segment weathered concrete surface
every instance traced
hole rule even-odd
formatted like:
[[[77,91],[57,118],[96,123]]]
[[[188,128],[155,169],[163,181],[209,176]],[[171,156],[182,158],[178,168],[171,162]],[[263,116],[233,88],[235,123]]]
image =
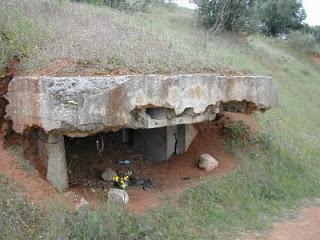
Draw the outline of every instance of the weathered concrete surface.
[[[38,126],[48,132],[56,132],[73,137],[78,136],[84,136],[103,131],[112,131],[124,128],[154,128],[184,124],[189,124],[214,119],[216,114],[221,108],[233,111],[262,111],[270,108],[278,104],[278,96],[276,88],[271,78],[258,76],[236,76],[230,77],[205,74],[198,74],[194,75],[185,75],[165,76],[161,75],[96,77],[16,77],[10,82],[7,97],[9,104],[6,109],[7,115],[13,122],[14,131],[21,133],[26,129],[32,126]]]
[[[176,138],[177,126],[169,126],[167,127],[156,128],[150,129],[138,129],[133,131],[133,146],[135,150],[143,154],[144,160],[147,162],[157,162],[165,160],[171,157],[175,153],[176,143]]]
[[[198,133],[196,129],[191,125],[177,125],[175,126],[171,126],[158,128],[148,129],[141,129],[133,130],[133,147],[138,151],[142,153],[145,161],[150,162],[159,162],[165,160],[169,158],[174,154],[181,154],[187,151],[191,143]]]
[[[48,159],[47,178],[49,182],[55,186],[58,190],[62,191],[68,187],[68,186],[67,164],[66,159],[64,139],[62,135],[56,134],[49,134],[47,142],[45,146],[47,150]]]
[[[196,137],[198,133],[198,131],[190,124],[186,125],[178,125],[177,128],[177,145],[176,154],[181,154],[187,151],[193,140]]]

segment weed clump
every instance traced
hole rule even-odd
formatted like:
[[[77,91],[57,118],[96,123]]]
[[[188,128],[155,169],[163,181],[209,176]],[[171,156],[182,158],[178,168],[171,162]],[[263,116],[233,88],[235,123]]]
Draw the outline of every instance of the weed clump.
[[[0,11],[0,78],[4,76],[4,70],[7,65],[8,61],[12,59],[23,59],[32,55],[36,51],[40,48],[45,33],[43,28],[30,18],[24,15],[21,10],[10,8],[1,8]]]
[[[269,133],[251,132],[250,127],[244,124],[243,122],[239,121],[240,122],[235,122],[231,124],[224,128],[225,136],[226,134],[226,148],[229,150],[234,152],[238,149],[251,149],[254,147],[265,152],[271,151],[273,147],[273,141],[275,137]]]

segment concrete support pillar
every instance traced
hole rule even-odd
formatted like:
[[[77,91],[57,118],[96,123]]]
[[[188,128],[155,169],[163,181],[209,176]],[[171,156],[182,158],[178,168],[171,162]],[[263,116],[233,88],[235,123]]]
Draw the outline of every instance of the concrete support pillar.
[[[63,191],[64,190],[68,187],[68,183],[67,166],[65,148],[64,139],[63,135],[59,134],[49,133],[47,143],[45,144],[47,151],[48,160],[47,177],[48,181],[56,187],[59,191]]]
[[[38,134],[37,139],[37,147],[38,155],[43,165],[46,170],[48,169],[48,152],[46,144],[48,139],[47,139],[48,137],[44,130],[43,129],[39,129],[37,133]]]
[[[175,137],[176,131],[176,126],[167,127],[148,129],[138,129],[133,131],[133,145],[135,149],[143,154],[145,161],[150,162],[157,162],[165,160],[172,156],[175,152],[176,136]]]
[[[132,129],[122,129],[122,143],[125,143],[129,145],[132,145]]]
[[[186,125],[178,125],[177,128],[177,143],[176,154],[181,154],[187,151],[193,140],[196,137],[198,133],[198,131],[190,124]]]
[[[171,126],[159,128],[147,129],[138,129],[133,131],[133,145],[135,149],[143,154],[144,158],[147,162],[157,162],[165,160],[169,158],[174,154],[181,154],[187,151],[191,143],[197,134],[197,130],[191,125],[178,125],[176,126]]]

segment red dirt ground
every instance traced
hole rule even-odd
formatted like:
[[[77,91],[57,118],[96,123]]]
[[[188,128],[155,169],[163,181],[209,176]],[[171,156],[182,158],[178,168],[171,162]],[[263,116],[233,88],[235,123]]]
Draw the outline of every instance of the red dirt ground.
[[[199,131],[198,135],[194,140],[186,154],[176,155],[167,160],[159,163],[147,164],[135,153],[121,145],[111,149],[106,149],[103,155],[99,156],[95,151],[95,147],[92,141],[84,142],[78,142],[76,147],[77,157],[77,167],[71,167],[72,172],[69,177],[71,184],[69,190],[75,192],[85,197],[91,203],[93,207],[105,200],[104,194],[101,194],[101,187],[108,189],[108,185],[101,181],[100,176],[103,171],[110,168],[121,174],[131,170],[135,175],[142,179],[150,179],[152,182],[152,187],[145,190],[140,186],[132,186],[127,189],[130,199],[127,209],[135,213],[142,213],[146,211],[150,208],[158,206],[162,203],[161,198],[168,196],[174,202],[177,196],[187,189],[198,184],[209,177],[216,177],[235,169],[237,165],[236,161],[233,155],[224,150],[223,132],[221,128],[211,122],[194,125]],[[219,162],[219,167],[211,172],[206,172],[198,168],[198,164],[199,156],[203,153],[208,153],[215,157]],[[115,163],[116,159],[129,159],[133,160],[131,165],[126,166],[122,166]],[[73,156],[76,151],[72,151]]]
[[[272,229],[269,233],[256,235],[257,236],[251,236],[245,239],[250,240],[320,240],[320,208],[318,203],[317,206],[306,208],[301,209],[297,218],[293,220],[278,223],[274,223]]]
[[[28,200],[37,204],[42,207],[45,207],[51,199],[59,197],[55,188],[37,174],[32,174],[25,171],[20,168],[18,162],[18,158],[12,154],[6,149],[3,148],[3,142],[1,139],[0,144],[0,173],[3,174],[11,180],[18,184],[22,186],[25,191],[26,196]]]
[[[318,64],[320,64],[320,54],[315,53],[312,55],[312,59]]]

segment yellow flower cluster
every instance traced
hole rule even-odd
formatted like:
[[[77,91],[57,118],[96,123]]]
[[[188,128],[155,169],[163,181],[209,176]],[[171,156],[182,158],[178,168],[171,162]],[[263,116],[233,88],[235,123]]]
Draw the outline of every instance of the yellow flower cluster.
[[[129,178],[131,174],[130,172],[128,173],[123,177],[121,177],[117,176],[113,177],[113,181],[117,183],[119,187],[123,189],[127,188],[129,180]]]

